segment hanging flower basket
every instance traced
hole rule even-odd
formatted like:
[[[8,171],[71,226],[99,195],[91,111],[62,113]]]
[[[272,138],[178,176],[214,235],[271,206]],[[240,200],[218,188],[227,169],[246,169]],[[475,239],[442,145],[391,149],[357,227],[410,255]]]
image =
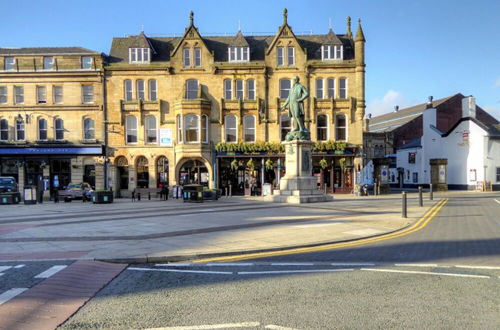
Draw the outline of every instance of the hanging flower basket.
[[[233,170],[237,170],[239,166],[238,162],[235,158],[231,163],[231,169]]]
[[[324,158],[319,161],[319,165],[320,165],[322,169],[326,169],[328,167],[328,163],[326,159]]]
[[[253,170],[255,167],[255,162],[251,157],[250,159],[247,163],[246,165],[248,169]]]
[[[268,170],[273,170],[274,168],[274,163],[271,159],[267,159],[269,160],[266,160],[265,164],[265,168]]]

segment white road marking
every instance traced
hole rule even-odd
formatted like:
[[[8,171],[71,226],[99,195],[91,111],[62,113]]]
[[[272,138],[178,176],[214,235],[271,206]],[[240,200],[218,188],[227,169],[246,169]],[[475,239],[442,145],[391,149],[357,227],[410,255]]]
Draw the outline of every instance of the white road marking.
[[[168,264],[155,264],[155,266],[162,267],[188,267],[193,265],[193,263],[170,263]]]
[[[490,276],[476,275],[463,274],[443,273],[430,272],[416,271],[405,271],[401,270],[383,269],[379,269],[361,268],[360,270],[364,271],[383,272],[397,273],[412,274],[432,275],[445,276],[459,277],[476,278],[490,278]]]
[[[299,225],[295,225],[291,227],[298,228],[303,228],[320,227],[336,225],[340,225],[340,223],[336,222],[338,223],[333,223],[317,224],[313,224]]]
[[[35,276],[34,278],[47,278],[53,275],[67,267],[67,265],[55,265],[43,272]]]
[[[460,268],[477,269],[481,269],[496,270],[500,270],[500,266],[481,266],[463,265],[456,265],[453,267]]]
[[[243,272],[237,272],[238,275],[246,275],[265,274],[284,274],[303,273],[307,273],[328,272],[337,272],[350,271],[354,271],[354,269],[312,269],[310,270],[294,270],[272,271],[265,271]]]
[[[13,267],[11,266],[0,266],[0,272],[2,272],[11,268]]]
[[[368,229],[363,229],[348,231],[342,233],[347,234],[358,236],[368,236],[384,233],[384,231],[382,231],[370,228],[366,228]]]
[[[241,266],[246,267],[255,265],[252,263],[208,263],[204,265],[209,267],[218,266]]]
[[[25,265],[23,264],[19,264],[21,265],[17,265],[13,268],[17,269],[25,267]]]
[[[295,263],[271,263],[271,266],[314,266],[314,263],[304,263],[299,262]]]
[[[500,203],[500,201],[496,199],[494,199],[499,205]]]
[[[14,288],[5,292],[0,295],[0,305],[1,305],[18,295],[27,290],[29,289],[27,288]]]
[[[166,327],[156,328],[149,328],[145,330],[195,330],[216,329],[239,328],[252,327],[256,327],[260,326],[260,322],[244,322],[240,323],[217,324],[209,325],[187,326]]]
[[[233,272],[212,271],[191,270],[168,269],[157,269],[145,268],[129,267],[128,270],[147,271],[171,272],[184,273],[188,273],[209,274],[233,274]]]
[[[353,262],[355,263],[332,263],[329,265],[336,266],[375,266],[375,263],[357,263]]]
[[[296,330],[298,329],[285,327],[274,325],[268,325],[264,327],[267,329],[282,330]]]
[[[395,266],[402,267],[438,267],[438,265],[436,264],[422,264],[404,263],[397,263],[399,264],[394,264]]]

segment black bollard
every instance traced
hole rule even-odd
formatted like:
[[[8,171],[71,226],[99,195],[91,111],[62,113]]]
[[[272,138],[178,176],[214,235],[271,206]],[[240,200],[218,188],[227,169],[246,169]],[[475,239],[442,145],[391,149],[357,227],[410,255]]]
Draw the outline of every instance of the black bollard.
[[[229,196],[232,197],[232,185],[230,185],[229,188]]]
[[[148,200],[151,200],[151,194],[152,193],[148,192]]]
[[[422,207],[423,207],[423,191],[422,186],[420,186],[418,187],[419,195],[419,206]]]
[[[137,194],[137,201],[140,201],[141,199],[141,194],[139,191]]]
[[[407,218],[407,195],[405,191],[403,191],[402,194],[402,216],[403,218]]]
[[[430,187],[430,200],[433,200],[433,185],[431,182]]]

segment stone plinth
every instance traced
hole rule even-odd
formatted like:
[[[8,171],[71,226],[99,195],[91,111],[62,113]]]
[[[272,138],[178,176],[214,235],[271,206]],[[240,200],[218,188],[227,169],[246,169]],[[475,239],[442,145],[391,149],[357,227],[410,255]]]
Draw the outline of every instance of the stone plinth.
[[[332,196],[324,194],[324,190],[317,190],[317,178],[312,175],[312,158],[311,154],[314,143],[310,141],[299,141],[282,142],[285,146],[286,160],[285,158],[286,174],[280,181],[280,190],[276,190],[273,195],[265,197],[268,201],[297,204],[303,203],[324,202],[333,200]]]

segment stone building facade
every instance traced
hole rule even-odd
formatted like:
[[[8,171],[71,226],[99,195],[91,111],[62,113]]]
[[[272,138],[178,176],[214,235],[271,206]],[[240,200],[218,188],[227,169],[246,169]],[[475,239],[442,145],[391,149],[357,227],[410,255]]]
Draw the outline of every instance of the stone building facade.
[[[240,31],[233,36],[202,36],[194,23],[193,13],[183,36],[175,38],[149,37],[144,34],[114,39],[105,68],[105,76],[109,170],[109,184],[124,195],[136,188],[153,188],[163,184],[176,185],[196,182],[211,187],[231,187],[234,193],[248,193],[249,182],[255,181],[258,189],[264,182],[277,184],[284,171],[284,155],[279,146],[291,125],[287,113],[279,111],[291,87],[291,79],[297,76],[311,94],[305,103],[305,119],[313,141],[318,141],[312,160],[319,183],[326,183],[327,189],[339,191],[352,189],[355,173],[361,165],[360,149],[362,145],[365,104],[365,87],[364,36],[360,23],[355,38],[351,32],[351,23],[349,17],[346,34],[338,35],[331,30],[323,35],[296,36],[288,23],[285,9],[282,24],[274,36],[244,36]]]
[[[26,48],[14,49],[0,48],[0,152],[1,176],[14,176],[22,188],[25,184],[36,185],[38,181],[45,179],[51,188],[46,195],[57,185],[61,188],[71,182],[88,182],[97,188],[104,188],[104,122],[103,57],[100,53],[77,47],[65,48]]]

